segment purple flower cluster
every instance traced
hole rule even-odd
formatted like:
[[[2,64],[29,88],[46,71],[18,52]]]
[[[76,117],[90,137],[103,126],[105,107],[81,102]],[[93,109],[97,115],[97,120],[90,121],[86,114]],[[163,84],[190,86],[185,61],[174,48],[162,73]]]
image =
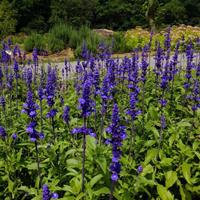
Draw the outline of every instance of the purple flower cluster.
[[[187,80],[184,84],[184,88],[186,89],[190,88],[191,84],[190,81],[192,77],[192,76],[191,72],[193,67],[193,62],[192,64],[193,59],[194,55],[193,57],[193,52],[192,43],[191,43],[187,46],[186,53],[187,61],[186,72],[185,77]]]
[[[119,112],[117,104],[114,104],[112,115],[112,124],[106,129],[107,133],[111,134],[111,139],[109,139],[108,138],[107,143],[110,143],[112,146],[112,154],[113,154],[112,158],[112,162],[110,166],[110,170],[112,174],[111,176],[111,180],[115,182],[118,180],[120,171],[121,171],[121,165],[119,161],[122,153],[120,148],[122,145],[122,141],[126,138],[126,134],[125,127],[120,125],[120,121]]]
[[[6,139],[4,138],[8,135],[7,134],[5,130],[4,127],[0,126],[0,137],[4,139]]]
[[[55,103],[55,99],[54,101],[55,96],[56,86],[56,79],[57,81],[56,73],[55,69],[53,69],[49,67],[48,72],[48,74],[46,86],[46,98],[48,106],[50,107],[50,111],[48,112],[46,116],[47,118],[51,118],[55,117],[55,116],[57,112],[57,110],[56,109],[52,109],[52,108]]]
[[[90,97],[91,93],[91,91],[92,83],[90,79],[88,79],[83,83],[82,96],[83,97],[79,98],[79,109],[83,110],[82,111],[82,114],[81,114],[83,118],[85,118],[91,115],[91,113],[94,111],[93,106],[94,108],[94,103]]]
[[[51,193],[48,187],[49,186],[45,184],[44,186],[43,184],[42,191],[42,200],[59,199],[58,198],[58,194],[56,193]]]
[[[6,102],[4,96],[1,96],[0,99],[0,104],[2,107],[5,112],[6,105]]]
[[[65,123],[68,124],[69,124],[70,118],[70,112],[69,114],[70,110],[70,107],[69,106],[65,106],[64,111],[62,117]]]
[[[71,132],[71,134],[82,134],[89,135],[93,137],[96,137],[96,135],[92,130],[92,129],[85,127],[78,127],[74,128]]]
[[[23,108],[22,113],[26,113],[29,118],[31,119],[29,124],[28,125],[26,129],[27,133],[29,133],[30,139],[33,143],[34,142],[41,136],[42,139],[43,135],[42,133],[39,134],[36,130],[37,123],[36,119],[37,115],[37,109],[39,109],[39,106],[34,102],[33,97],[33,93],[30,91],[28,91],[27,96],[26,102],[23,104]]]

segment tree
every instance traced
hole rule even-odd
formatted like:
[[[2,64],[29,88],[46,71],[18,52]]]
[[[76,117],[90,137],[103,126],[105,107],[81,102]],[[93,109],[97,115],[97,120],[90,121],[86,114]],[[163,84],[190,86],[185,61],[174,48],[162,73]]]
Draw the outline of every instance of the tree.
[[[148,4],[146,14],[147,19],[148,19],[151,30],[154,32],[156,28],[155,23],[156,12],[157,12],[159,4],[158,0],[148,0]]]
[[[183,23],[185,22],[185,19],[187,19],[186,10],[183,3],[178,0],[171,0],[160,6],[159,10],[157,14],[157,24],[161,26],[163,24],[167,25],[171,25]]]
[[[0,3],[0,37],[3,37],[7,35],[15,32],[15,29],[17,21],[16,22],[15,15],[16,14],[15,10],[13,10],[11,6],[7,0],[2,0]]]
[[[51,3],[51,15],[50,20],[49,20],[51,24],[54,24],[58,22],[63,21],[69,23],[73,24],[71,25],[79,26],[85,24],[91,24],[95,15],[96,9],[98,2],[98,0],[63,0],[59,1],[55,0],[52,0]]]

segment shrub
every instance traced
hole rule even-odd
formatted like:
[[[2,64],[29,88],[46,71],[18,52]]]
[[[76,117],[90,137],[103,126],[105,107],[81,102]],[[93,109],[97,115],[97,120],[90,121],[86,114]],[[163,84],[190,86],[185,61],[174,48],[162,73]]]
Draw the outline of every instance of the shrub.
[[[63,50],[65,46],[64,41],[63,41],[60,39],[54,36],[56,35],[52,34],[49,34],[47,37],[47,41],[48,51],[52,52],[53,53]]]
[[[17,20],[15,18],[15,11],[13,10],[12,9],[8,1],[6,0],[4,0],[0,2],[0,38],[5,36],[11,33],[13,33],[15,32],[15,28],[17,23]]]
[[[69,42],[71,36],[74,32],[74,28],[71,25],[63,23],[60,23],[56,25],[48,32],[52,35],[54,35],[54,38],[56,38],[63,42],[65,44],[65,48]]]
[[[132,48],[128,47],[126,44],[124,37],[124,33],[122,32],[118,32],[114,34],[114,38],[113,39],[114,43],[113,47],[113,51],[119,53],[128,52],[132,50]]]
[[[30,52],[35,48],[37,48],[39,52],[40,51],[45,50],[46,48],[46,43],[43,36],[41,34],[33,33],[25,39],[24,43],[24,47],[25,51]]]

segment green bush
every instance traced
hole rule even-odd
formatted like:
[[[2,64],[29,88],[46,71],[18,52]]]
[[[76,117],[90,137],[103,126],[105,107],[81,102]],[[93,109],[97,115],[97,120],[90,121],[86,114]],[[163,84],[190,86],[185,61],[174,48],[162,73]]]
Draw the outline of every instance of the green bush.
[[[127,46],[124,38],[124,33],[122,32],[118,32],[114,34],[114,39],[113,37],[114,42],[113,51],[119,53],[127,52],[131,51],[131,48]]]
[[[54,38],[56,38],[63,42],[65,44],[65,48],[69,42],[71,36],[74,32],[74,28],[71,25],[63,23],[60,23],[56,25],[48,32],[52,35],[54,35]]]
[[[73,48],[71,49],[76,49],[80,44],[81,46],[82,40],[82,38],[80,36],[78,31],[76,30],[74,30],[71,35],[69,42],[69,47]]]
[[[36,48],[39,50],[37,51],[46,50],[46,43],[45,39],[41,34],[33,33],[25,39],[24,43],[24,47],[25,51],[30,52],[35,48]]]
[[[49,51],[53,53],[63,50],[65,46],[64,41],[63,41],[60,39],[54,36],[56,35],[52,34],[49,34],[47,38],[47,42],[48,50]]]
[[[17,20],[15,18],[15,12],[12,8],[7,0],[4,0],[0,2],[0,38],[5,36],[11,33],[13,33],[15,32],[15,28],[17,23]]]

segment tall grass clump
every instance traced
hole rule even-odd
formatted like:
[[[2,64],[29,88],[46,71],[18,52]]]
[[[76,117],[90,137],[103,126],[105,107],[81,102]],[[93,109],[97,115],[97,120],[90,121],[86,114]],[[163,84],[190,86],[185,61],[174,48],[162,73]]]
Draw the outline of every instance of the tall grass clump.
[[[56,37],[55,36],[55,35],[50,33],[49,35],[48,33],[47,40],[48,51],[49,51],[53,53],[58,52],[64,49],[65,48],[65,44],[64,41]]]
[[[127,52],[131,51],[132,49],[132,47],[127,46],[126,42],[124,42],[124,33],[122,32],[116,32],[115,34],[114,32],[113,41],[114,39],[113,51],[116,52],[120,53]]]
[[[63,23],[58,23],[60,24],[56,24],[55,27],[54,25],[52,29],[50,29],[49,33],[55,37],[55,38],[60,40],[63,41],[64,45],[65,43],[65,48],[66,46],[69,42],[71,36],[74,32],[74,28],[71,25]]]
[[[37,47],[38,51],[45,50],[46,46],[44,38],[41,34],[33,33],[31,33],[31,35],[27,37],[24,41],[24,47],[25,51],[30,52],[31,50],[32,52],[35,47],[36,49]]]

